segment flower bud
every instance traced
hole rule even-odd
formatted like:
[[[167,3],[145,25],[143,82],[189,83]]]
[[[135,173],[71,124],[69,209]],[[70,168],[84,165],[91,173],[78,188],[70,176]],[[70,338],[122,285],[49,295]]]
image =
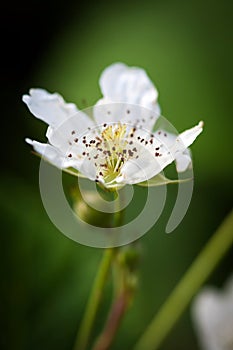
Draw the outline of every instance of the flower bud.
[[[80,192],[75,198],[73,206],[74,210],[79,218],[87,223],[97,227],[101,227],[105,228],[112,227],[113,223],[113,219],[114,213],[109,213],[107,210],[107,202],[101,198],[101,197],[98,193],[90,191],[85,191],[85,199],[81,196]],[[98,205],[99,210],[95,209]]]

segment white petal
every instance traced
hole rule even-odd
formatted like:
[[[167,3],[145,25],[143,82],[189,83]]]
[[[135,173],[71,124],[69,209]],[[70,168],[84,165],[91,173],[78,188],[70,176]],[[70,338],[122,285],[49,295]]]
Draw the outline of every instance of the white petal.
[[[188,153],[186,149],[184,152],[179,152],[174,155],[175,157],[176,168],[177,172],[181,172],[186,170],[191,162],[191,158]],[[153,134],[160,140],[162,144],[166,145],[167,148],[170,148],[175,142],[178,135],[173,134],[163,130],[161,130],[160,129]],[[188,154],[183,154],[186,153]]]
[[[168,164],[172,163],[174,159],[172,155],[166,155],[161,159],[155,159],[152,154],[145,156],[146,152],[145,152],[144,156],[140,157],[136,160],[128,160],[122,168],[120,176],[116,180],[116,182],[121,183],[130,184],[134,184],[148,180],[161,172]]]
[[[93,160],[88,160],[88,158],[85,158],[83,162],[80,165],[78,170],[84,175],[88,178],[93,181],[96,179],[96,166],[94,164]]]
[[[133,184],[145,181],[146,180],[151,177],[153,176],[150,174],[154,167],[151,167],[151,156],[147,157],[144,157],[137,160],[138,161],[132,160],[128,160],[121,170],[121,175],[115,179],[117,183]],[[159,168],[158,172],[162,171]]]
[[[73,167],[75,165],[73,161],[66,158],[64,154],[62,154],[59,150],[54,147],[50,145],[45,143],[41,143],[27,138],[26,141],[28,144],[32,145],[33,149],[44,158],[47,160],[52,164],[59,168]]]
[[[27,105],[31,112],[38,118],[46,122],[49,126],[46,135],[50,143],[54,146],[58,148],[64,153],[66,153],[68,147],[70,147],[79,136],[88,130],[88,128],[92,128],[94,124],[90,118],[86,114],[81,111],[79,111],[75,105],[70,103],[66,103],[58,93],[51,94],[42,89],[30,89],[30,95],[24,95],[23,100]]]
[[[198,125],[194,126],[194,127],[183,132],[179,135],[179,137],[182,142],[187,149],[195,140],[198,135],[203,131],[203,127],[204,125],[203,121],[200,121]]]
[[[55,146],[59,148],[62,152],[66,152],[68,148],[72,147],[79,147],[79,146],[83,147],[80,140],[80,136],[90,131],[94,126],[94,124],[90,118],[82,111],[77,111],[74,115],[67,117],[66,121],[61,124],[55,128],[49,126],[46,135],[50,143]]]
[[[193,142],[202,130],[202,124],[200,123],[195,127],[190,129],[178,136],[171,134],[159,132],[154,134],[153,143],[152,145],[149,141],[145,147],[145,140],[143,143],[137,140],[137,134],[135,133],[134,145],[138,150],[138,159],[134,158],[126,161],[121,170],[121,175],[115,180],[119,183],[123,183],[134,184],[140,182],[146,181],[158,174],[168,165],[177,159],[177,166],[178,170],[186,170],[186,167],[189,166],[191,158],[185,146],[190,144],[191,140]],[[188,141],[186,140],[186,145],[183,143],[183,139],[182,137],[184,134],[189,135]]]
[[[97,103],[94,107],[94,117],[97,124],[98,125],[106,123],[116,123],[120,122],[129,125],[130,127],[134,127],[146,129],[147,131],[151,131],[155,123],[158,118],[158,115],[156,109],[153,111],[147,108],[137,105],[126,103],[111,103],[107,97],[97,102]]]
[[[187,149],[185,152],[177,154],[175,159],[176,167],[177,172],[185,172],[189,167],[191,163],[191,158],[189,150]]]
[[[194,301],[192,308],[192,314],[195,324],[196,330],[204,349],[211,350],[223,350],[232,348],[233,342],[233,278],[222,293],[214,288],[205,288],[198,294]]]
[[[96,169],[93,162],[88,160],[86,157],[78,158],[73,156],[69,159],[69,151],[65,154],[55,147],[49,144],[41,143],[27,138],[26,141],[28,144],[32,145],[34,150],[50,163],[59,168],[62,169],[70,168],[71,167],[77,170],[82,174],[91,180],[95,180],[96,174]],[[70,152],[74,152],[72,147]]]
[[[136,147],[137,151],[135,154],[137,157],[127,160],[122,167],[120,176],[115,180],[119,183],[124,183],[133,184],[141,182],[146,181],[158,174],[169,164],[173,162],[175,156],[170,152],[169,148],[162,146],[160,140],[153,138],[153,144],[150,144],[149,140],[151,139],[150,133],[147,138],[145,136],[145,132],[143,132],[143,138],[137,139],[137,133],[134,141],[133,147]],[[147,144],[145,145],[144,139],[146,140]]]
[[[23,95],[23,100],[26,104],[33,115],[47,123],[49,125],[56,127],[62,123],[70,116],[76,113],[78,110],[75,104],[70,103],[66,103],[60,95],[56,93],[51,94],[45,90],[41,89],[30,89],[29,95]]]
[[[177,136],[177,135],[161,130],[157,131],[154,135],[161,140],[161,142],[169,148],[173,149],[173,144],[177,148],[173,150],[175,159],[177,172],[183,172],[187,170],[191,163],[191,152],[187,149],[195,140],[198,135],[202,132],[203,128],[203,122],[199,122],[199,124],[190,129],[187,130]]]
[[[131,104],[137,104],[143,107],[153,109],[157,108],[157,102],[158,94],[157,90],[149,78],[144,70],[139,68],[133,67],[128,67],[127,65],[120,63],[116,63],[111,65],[103,71],[99,81],[101,90],[104,98],[106,98],[112,102],[123,102]]]
[[[218,319],[216,318],[219,313],[219,303],[218,296],[216,292],[210,289],[211,290],[207,289],[201,293],[195,301],[195,320],[198,333],[200,337],[200,341],[204,349],[209,350],[221,350],[221,348],[216,340],[215,332],[218,327]]]

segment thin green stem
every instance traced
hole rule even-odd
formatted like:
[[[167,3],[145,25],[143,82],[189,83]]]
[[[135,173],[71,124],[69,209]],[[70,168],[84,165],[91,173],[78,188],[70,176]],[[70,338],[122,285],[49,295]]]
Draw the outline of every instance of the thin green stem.
[[[114,253],[114,249],[110,248],[109,249],[105,249],[104,254],[94,281],[91,293],[88,301],[83,319],[81,324],[73,350],[85,350],[87,347],[89,339],[93,326],[93,325],[102,296],[105,283],[107,279],[111,264]]]
[[[89,297],[82,322],[79,330],[73,350],[84,350],[88,347],[89,340],[95,319],[101,300],[103,293],[103,291],[114,256],[117,252],[117,248],[109,248],[104,250],[104,254],[94,281],[91,293]],[[120,200],[118,197],[116,200],[116,209],[115,214],[113,220],[113,227],[121,225],[122,221],[122,211],[119,211],[120,207]]]
[[[227,217],[216,232],[210,239],[200,254],[196,259],[174,290],[150,324],[136,345],[134,350],[154,350],[158,349],[164,339],[183,312],[199,288],[208,277],[220,261],[231,246],[233,242],[233,210]]]
[[[116,197],[115,202],[115,210],[113,223],[113,227],[115,227],[122,226],[123,224],[124,217],[124,213],[122,209],[121,211],[121,206],[122,198],[124,193],[122,189],[120,194],[120,191],[116,192],[117,199]]]

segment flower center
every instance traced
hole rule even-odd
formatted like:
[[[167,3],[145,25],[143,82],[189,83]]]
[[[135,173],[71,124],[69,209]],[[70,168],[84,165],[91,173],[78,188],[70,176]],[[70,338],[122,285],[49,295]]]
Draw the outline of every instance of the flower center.
[[[67,157],[73,159],[83,162],[82,166],[85,172],[91,174],[92,178],[95,178],[96,182],[100,182],[105,184],[110,187],[115,185],[115,179],[118,177],[124,176],[122,169],[126,162],[130,160],[135,160],[144,155],[145,146],[152,146],[153,142],[154,142],[152,134],[147,134],[139,128],[136,124],[132,126],[129,124],[119,122],[110,124],[104,123],[101,127],[101,131],[99,126],[93,129],[89,128],[89,132],[87,133],[79,139],[75,136],[75,130],[70,131],[74,142],[68,140],[69,145],[73,146],[72,150],[68,151]],[[159,154],[157,150],[155,156]]]
[[[128,142],[126,139],[126,130],[127,128],[125,124],[118,123],[117,125],[109,125],[102,131],[101,136],[103,149],[103,153],[105,162],[100,164],[99,169],[99,175],[103,177],[106,183],[112,182],[119,174],[120,170],[126,159],[127,151],[127,146]]]

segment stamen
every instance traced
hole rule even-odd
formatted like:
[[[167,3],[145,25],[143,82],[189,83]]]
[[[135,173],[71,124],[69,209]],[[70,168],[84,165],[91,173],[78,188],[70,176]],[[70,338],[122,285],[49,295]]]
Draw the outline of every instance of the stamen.
[[[121,170],[126,161],[133,158],[138,159],[139,157],[139,150],[135,147],[136,143],[135,139],[139,141],[141,144],[146,145],[153,142],[134,134],[141,128],[137,125],[130,128],[125,124],[120,122],[110,125],[106,123],[102,124],[102,131],[97,135],[94,133],[88,136],[83,136],[81,139],[83,146],[87,147],[89,152],[83,152],[81,157],[85,156],[87,160],[92,160],[96,168],[96,181],[102,181],[108,184],[113,184],[116,178],[121,175]],[[76,137],[73,142],[79,142]]]

